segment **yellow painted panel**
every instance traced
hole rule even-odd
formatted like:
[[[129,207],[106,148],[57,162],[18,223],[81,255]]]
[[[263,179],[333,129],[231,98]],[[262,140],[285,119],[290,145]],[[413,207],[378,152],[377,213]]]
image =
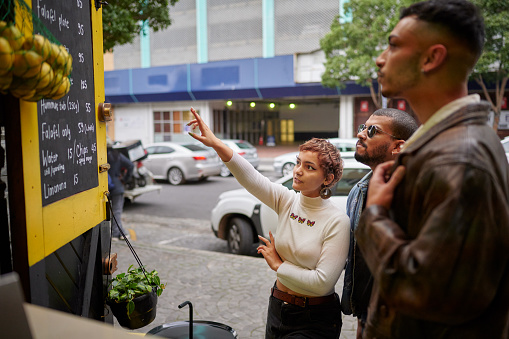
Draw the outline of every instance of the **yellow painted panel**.
[[[37,103],[31,103],[20,100],[23,159],[27,229],[27,239],[29,263],[30,267],[81,234],[94,227],[106,218],[104,193],[107,189],[107,172],[98,174],[99,180],[98,187],[79,193],[46,206],[42,206],[40,169],[39,136],[37,110]],[[94,82],[96,109],[96,130],[98,166],[107,162],[106,149],[106,124],[97,120],[97,108],[99,103],[104,102],[104,79],[102,45],[102,10],[95,11],[94,1],[91,0],[91,9],[93,49]]]
[[[27,226],[27,244],[30,257],[44,258],[44,230],[42,218],[42,205],[40,172],[39,151],[38,125],[37,114],[37,104],[20,100],[21,128],[24,185],[26,218]]]
[[[94,188],[70,197],[56,202],[43,208],[44,231],[45,235],[44,240],[44,256],[48,256],[63,245],[69,242],[81,234],[103,221],[105,216],[104,212],[105,202],[103,192],[100,188]]]

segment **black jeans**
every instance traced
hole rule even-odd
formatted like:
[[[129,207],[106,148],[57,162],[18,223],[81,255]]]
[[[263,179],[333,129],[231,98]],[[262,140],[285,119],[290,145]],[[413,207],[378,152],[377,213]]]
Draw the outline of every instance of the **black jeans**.
[[[311,306],[302,307],[286,303],[270,295],[265,338],[267,339],[286,338],[335,339],[339,338],[342,324],[341,313],[341,307],[338,295],[335,294],[336,300],[329,303]]]

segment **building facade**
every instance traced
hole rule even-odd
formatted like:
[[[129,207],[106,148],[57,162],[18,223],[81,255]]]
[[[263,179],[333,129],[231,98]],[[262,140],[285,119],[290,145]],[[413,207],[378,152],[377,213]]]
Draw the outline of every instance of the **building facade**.
[[[164,31],[142,33],[132,44],[115,47],[110,68],[105,74],[105,86],[106,100],[114,105],[114,125],[109,127],[109,135],[116,140],[141,139],[144,144],[166,140],[180,141],[189,138],[185,124],[190,120],[190,107],[197,109],[216,134],[223,138],[241,138],[257,144],[273,140],[277,143],[301,142],[312,137],[355,137],[356,126],[363,122],[375,108],[368,89],[349,82],[343,89],[324,88],[321,83],[325,57],[319,46],[320,39],[329,32],[331,23],[338,15],[342,16],[343,1],[317,0],[312,2],[305,0],[180,0],[170,11],[172,25]],[[405,101],[393,99],[388,106],[410,110]]]

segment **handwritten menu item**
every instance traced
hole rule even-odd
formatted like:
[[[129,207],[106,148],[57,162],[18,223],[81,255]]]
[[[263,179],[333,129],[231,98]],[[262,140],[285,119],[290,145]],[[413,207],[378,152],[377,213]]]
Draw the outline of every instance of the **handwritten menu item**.
[[[32,0],[32,9],[35,15],[72,56],[73,60],[73,68],[70,78],[71,87],[69,93],[58,100],[43,99],[37,102],[38,108],[39,143],[41,175],[42,206],[44,206],[73,195],[98,186],[97,144],[96,138],[94,81],[93,72],[92,35],[90,12],[90,1],[80,0]]]

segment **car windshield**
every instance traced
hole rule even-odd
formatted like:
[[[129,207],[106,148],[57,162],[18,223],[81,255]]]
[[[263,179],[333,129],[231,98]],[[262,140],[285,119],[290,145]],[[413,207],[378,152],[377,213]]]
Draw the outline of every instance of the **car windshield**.
[[[340,181],[336,185],[333,191],[334,196],[347,196],[354,185],[364,177],[370,170],[369,168],[359,169],[347,168],[343,170],[343,175]]]
[[[184,144],[180,146],[182,146],[194,152],[198,151],[202,151],[206,150],[206,149],[198,145],[194,144]]]
[[[244,141],[240,141],[242,142],[236,142],[236,145],[241,149],[249,149],[255,147],[250,144],[251,143]]]
[[[505,151],[507,154],[509,151],[509,140],[504,143],[502,143]]]
[[[340,152],[347,152],[356,151],[356,146],[351,144],[347,144],[339,143],[341,144],[337,144],[336,146]]]

